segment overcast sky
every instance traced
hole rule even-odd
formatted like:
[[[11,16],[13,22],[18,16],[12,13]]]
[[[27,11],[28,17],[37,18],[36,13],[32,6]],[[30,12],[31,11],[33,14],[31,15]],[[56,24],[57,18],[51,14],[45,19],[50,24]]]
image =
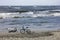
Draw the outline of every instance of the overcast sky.
[[[20,5],[18,6],[25,5],[60,5],[60,0],[0,0],[0,5],[10,5],[8,6],[13,5]]]

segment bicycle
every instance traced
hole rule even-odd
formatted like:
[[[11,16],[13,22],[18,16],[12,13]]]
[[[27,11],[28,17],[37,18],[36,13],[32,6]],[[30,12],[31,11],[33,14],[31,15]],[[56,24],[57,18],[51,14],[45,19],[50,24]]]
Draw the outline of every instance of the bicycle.
[[[31,34],[31,30],[30,29],[29,30],[27,26],[25,29],[23,25],[22,29],[20,29],[20,33],[25,34],[25,33],[30,34]]]

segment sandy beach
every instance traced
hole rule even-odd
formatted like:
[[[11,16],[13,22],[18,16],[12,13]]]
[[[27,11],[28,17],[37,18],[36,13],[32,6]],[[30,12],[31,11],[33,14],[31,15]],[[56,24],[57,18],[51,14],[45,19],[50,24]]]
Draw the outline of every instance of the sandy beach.
[[[59,31],[56,31],[52,32],[41,32],[37,33],[33,32],[30,34],[22,34],[17,32],[15,33],[6,33],[0,32],[0,40],[60,40],[60,32]]]

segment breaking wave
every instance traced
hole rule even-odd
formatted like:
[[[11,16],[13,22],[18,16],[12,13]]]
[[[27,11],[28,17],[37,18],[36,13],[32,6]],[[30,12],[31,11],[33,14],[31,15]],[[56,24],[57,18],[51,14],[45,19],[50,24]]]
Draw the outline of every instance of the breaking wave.
[[[54,12],[44,11],[39,11],[37,12],[29,12],[21,13],[15,12],[17,13],[0,13],[0,18],[13,18],[26,17],[41,17],[54,16],[60,16],[60,12],[56,12],[52,13]]]

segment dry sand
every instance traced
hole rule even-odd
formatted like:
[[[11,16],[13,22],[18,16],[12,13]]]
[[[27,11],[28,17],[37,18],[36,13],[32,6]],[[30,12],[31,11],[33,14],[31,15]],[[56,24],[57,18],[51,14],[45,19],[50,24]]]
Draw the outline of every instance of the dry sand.
[[[26,34],[16,33],[6,33],[0,32],[0,40],[60,40],[60,32],[56,31],[57,32],[42,32],[36,33],[34,32],[30,34]]]

